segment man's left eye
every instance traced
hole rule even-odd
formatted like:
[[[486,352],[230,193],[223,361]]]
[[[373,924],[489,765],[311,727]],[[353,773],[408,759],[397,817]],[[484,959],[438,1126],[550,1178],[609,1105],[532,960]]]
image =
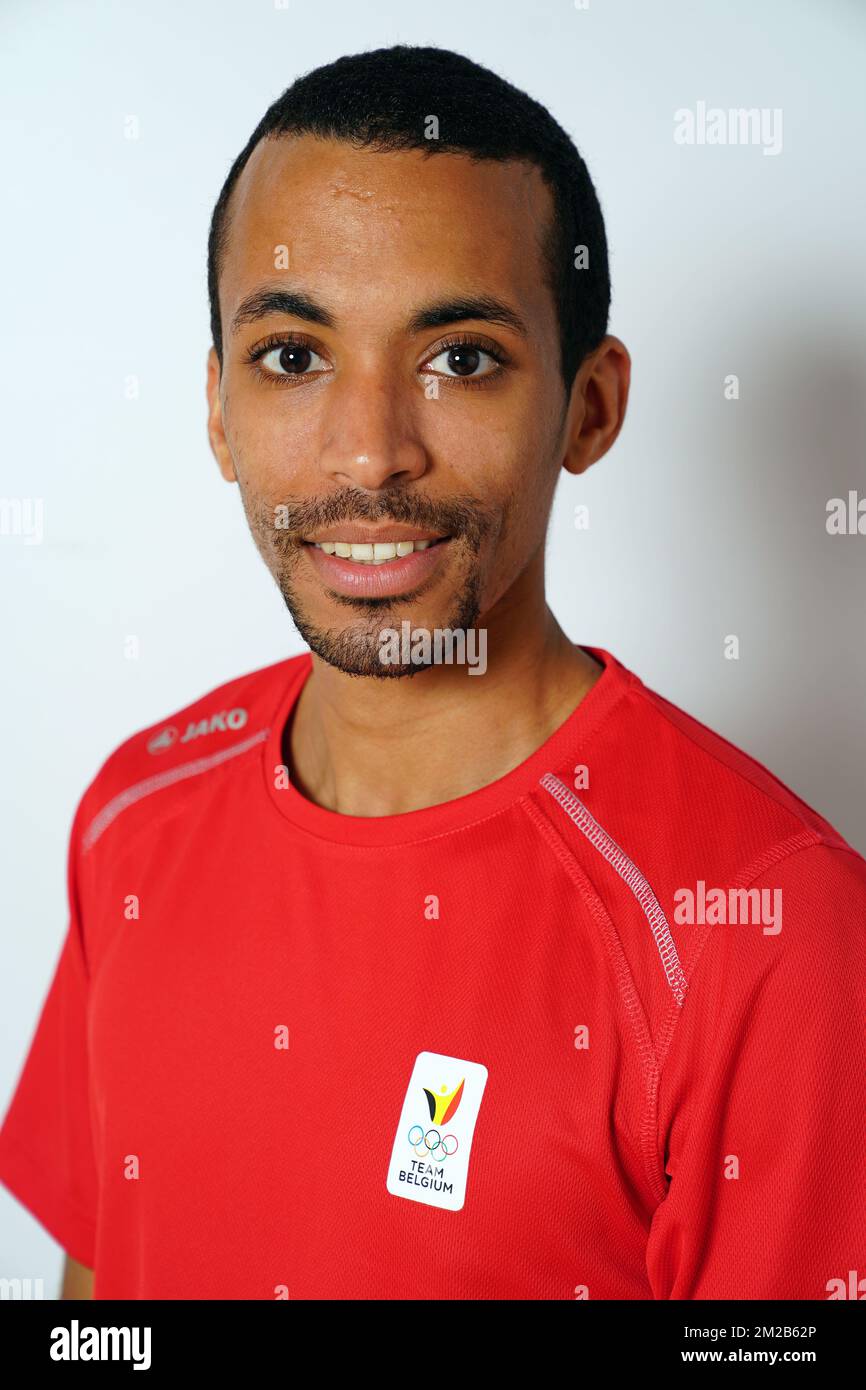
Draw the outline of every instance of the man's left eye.
[[[445,349],[429,360],[428,366],[431,370],[447,376],[468,377],[489,375],[496,370],[498,363],[492,354],[479,347],[468,345],[456,345]],[[436,365],[441,361],[446,365]],[[486,361],[487,369],[483,370]]]

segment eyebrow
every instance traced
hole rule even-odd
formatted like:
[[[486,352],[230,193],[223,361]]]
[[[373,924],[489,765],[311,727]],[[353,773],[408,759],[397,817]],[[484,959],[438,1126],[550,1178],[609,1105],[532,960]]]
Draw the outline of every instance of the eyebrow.
[[[232,320],[231,333],[236,334],[241,327],[273,314],[281,314],[301,318],[328,328],[335,328],[335,321],[330,313],[311,296],[299,291],[265,288],[252,293],[242,301]]]
[[[481,294],[439,300],[416,310],[406,323],[405,330],[410,337],[424,330],[468,320],[479,320],[509,328],[524,338],[529,336],[527,325],[514,308],[494,296]],[[337,319],[313,296],[298,290],[265,287],[252,293],[242,301],[232,320],[231,335],[236,334],[240,328],[270,315],[279,314],[295,317],[332,329],[337,328]]]
[[[513,308],[503,301],[489,295],[478,295],[442,300],[418,310],[407,322],[406,331],[410,336],[426,329],[442,327],[451,323],[474,319],[480,320],[510,328],[523,337],[528,337],[528,329],[523,319]]]

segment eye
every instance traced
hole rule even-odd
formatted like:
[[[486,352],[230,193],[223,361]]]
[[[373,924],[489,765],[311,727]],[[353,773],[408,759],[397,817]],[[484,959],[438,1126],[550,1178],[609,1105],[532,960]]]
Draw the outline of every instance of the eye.
[[[469,379],[493,376],[497,374],[502,364],[502,357],[490,349],[473,340],[460,340],[445,345],[423,365],[425,369],[447,377]]]
[[[320,376],[331,369],[323,357],[307,342],[300,337],[283,335],[271,336],[247,352],[244,360],[249,363],[255,376],[265,384],[292,385],[306,379]]]
[[[308,345],[295,341],[284,341],[274,346],[266,345],[257,351],[253,358],[268,373],[275,376],[303,376],[327,367],[323,359]]]

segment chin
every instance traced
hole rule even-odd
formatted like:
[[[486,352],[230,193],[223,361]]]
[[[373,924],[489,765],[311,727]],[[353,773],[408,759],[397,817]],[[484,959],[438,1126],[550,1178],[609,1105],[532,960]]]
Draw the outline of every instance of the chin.
[[[460,590],[434,602],[432,596],[340,600],[327,605],[329,612],[321,618],[315,610],[323,605],[299,602],[297,593],[281,584],[282,593],[299,633],[313,652],[329,665],[347,674],[378,679],[405,679],[438,664],[435,633],[467,632],[477,624],[481,609],[479,598],[482,583],[476,574]],[[354,613],[355,621],[345,621],[349,611]]]

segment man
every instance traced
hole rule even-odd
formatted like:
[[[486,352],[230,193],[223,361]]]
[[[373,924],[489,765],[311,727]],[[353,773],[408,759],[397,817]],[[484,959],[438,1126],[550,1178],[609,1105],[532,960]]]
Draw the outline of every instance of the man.
[[[69,1251],[70,1290],[101,1298],[486,1299],[828,1299],[864,1268],[861,991],[866,864],[838,833],[759,764],[656,694],[604,649],[572,645],[544,602],[544,537],[559,474],[583,472],[614,444],[627,406],[629,354],[607,330],[609,286],[603,221],[590,178],[570,140],[540,105],[468,59],[440,50],[399,47],[342,59],[299,80],[271,107],[232,168],[213,216],[209,270],[214,344],[208,362],[209,439],[223,477],[238,484],[252,535],[311,651],[232,680],[116,748],[80,799],[69,842],[70,931],[0,1141],[0,1176]]]

